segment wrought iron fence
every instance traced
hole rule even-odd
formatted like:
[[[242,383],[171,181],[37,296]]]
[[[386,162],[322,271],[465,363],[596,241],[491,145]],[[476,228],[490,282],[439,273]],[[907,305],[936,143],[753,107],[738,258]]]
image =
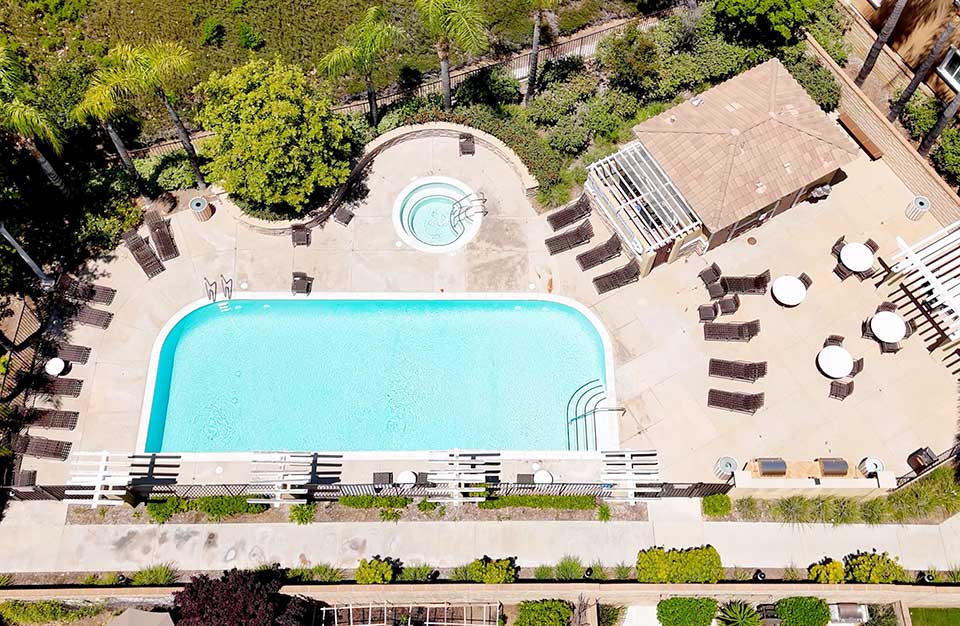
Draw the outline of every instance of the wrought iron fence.
[[[943,466],[954,462],[960,458],[960,442],[938,455],[936,461],[925,467],[920,472],[912,471],[897,477],[897,489],[905,487],[917,480],[927,475],[936,469]]]

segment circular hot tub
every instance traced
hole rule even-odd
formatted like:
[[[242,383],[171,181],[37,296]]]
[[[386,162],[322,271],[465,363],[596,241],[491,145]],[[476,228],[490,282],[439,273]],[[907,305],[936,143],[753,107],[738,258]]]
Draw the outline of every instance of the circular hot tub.
[[[393,220],[396,231],[403,242],[418,250],[434,253],[450,252],[463,246],[473,238],[479,229],[484,210],[482,197],[460,181],[449,177],[431,176],[415,179],[400,192],[393,207]]]

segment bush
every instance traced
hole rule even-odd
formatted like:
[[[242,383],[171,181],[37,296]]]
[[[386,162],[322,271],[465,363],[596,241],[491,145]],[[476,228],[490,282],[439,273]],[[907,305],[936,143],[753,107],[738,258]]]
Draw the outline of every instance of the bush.
[[[808,570],[808,578],[812,581],[823,584],[839,584],[844,582],[844,567],[843,563],[827,558],[820,562],[810,566]]]
[[[817,7],[814,21],[807,26],[807,30],[824,49],[838,65],[844,66],[847,62],[849,47],[844,36],[849,27],[849,19],[846,14],[840,12],[837,8],[834,0],[820,0]]]
[[[737,514],[741,519],[749,521],[755,521],[761,518],[760,502],[756,498],[750,497],[747,497],[735,500],[733,504]]]
[[[170,191],[181,189],[187,189],[196,186],[196,179],[185,151],[181,149],[161,155],[133,159],[135,168],[140,176],[149,187],[155,190]]]
[[[775,603],[776,616],[781,620],[781,626],[826,626],[830,620],[830,613],[827,604],[820,598],[805,596],[783,598]]]
[[[339,498],[338,502],[343,506],[351,508],[366,509],[380,508],[399,509],[405,508],[413,502],[413,498],[401,496],[361,495],[343,496]]]
[[[130,583],[134,586],[164,586],[173,584],[177,582],[179,578],[179,573],[171,564],[159,564],[142,569],[136,572],[131,576]]]
[[[571,34],[588,26],[600,17],[601,5],[600,0],[585,0],[578,5],[580,6],[568,7],[564,7],[557,12],[557,26],[560,34],[565,35]]]
[[[460,581],[469,581],[486,584],[495,584],[512,583],[516,581],[518,570],[513,557],[501,559],[491,559],[486,557],[482,559],[478,559],[461,568],[457,568],[451,578]]]
[[[287,580],[295,582],[339,582],[343,580],[344,575],[343,570],[326,563],[321,563],[309,568],[294,568],[287,571],[286,576]]]
[[[170,519],[176,514],[190,510],[189,505],[187,500],[175,496],[160,500],[150,501],[146,503],[145,508],[148,515],[153,521],[159,524],[163,524]]]
[[[263,504],[254,504],[246,502],[249,496],[214,496],[210,497],[203,497],[188,501],[189,508],[204,513],[209,520],[217,522],[230,517],[243,514],[256,514],[265,511],[268,507]]]
[[[377,127],[378,135],[387,132],[405,124],[408,118],[422,111],[432,111],[439,112],[443,109],[442,94],[436,93],[425,96],[414,96],[392,103],[380,110],[380,120]]]
[[[485,509],[497,509],[515,507],[538,509],[589,510],[597,506],[595,496],[564,496],[536,495],[532,494],[526,495],[504,495],[491,498],[477,504],[478,508]]]
[[[276,566],[256,571],[243,571],[235,569],[224,572],[220,578],[213,579],[206,575],[195,576],[184,586],[183,590],[174,594],[174,611],[180,616],[177,623],[183,626],[223,626],[228,624],[239,626],[289,626],[307,623],[309,606],[304,598],[283,595],[279,593],[282,583],[282,573]]]
[[[394,561],[390,559],[385,559],[375,558],[370,560],[364,559],[361,560],[355,572],[355,579],[358,584],[387,584],[393,581],[397,569]]]
[[[960,489],[957,485],[954,468],[945,466],[934,470],[926,476],[891,494],[884,499],[890,517],[899,522],[911,520],[925,521],[931,519],[944,519],[960,512]],[[951,143],[951,151],[956,142],[956,133],[943,132]]]
[[[88,586],[117,586],[123,584],[124,580],[122,576],[116,572],[110,572],[108,573],[91,574],[86,576],[82,579],[81,584]]]
[[[813,100],[826,112],[835,110],[839,104],[840,96],[840,87],[831,71],[821,65],[815,60],[805,55],[803,58],[794,63],[787,64],[787,69]]]
[[[225,29],[222,23],[216,17],[207,17],[201,24],[201,32],[199,42],[201,46],[209,46],[207,45],[219,46],[222,44],[225,34]]]
[[[718,0],[714,8],[724,20],[731,32],[752,40],[763,41],[774,40],[782,43],[793,40],[814,17],[815,3],[811,0]]]
[[[425,564],[416,564],[418,565],[403,566],[397,580],[403,582],[426,582],[430,581],[435,570],[435,567]]]
[[[704,497],[702,501],[703,513],[709,517],[724,517],[730,515],[732,508],[732,504],[728,495],[724,494],[715,494]]]
[[[493,106],[519,102],[521,98],[519,81],[510,73],[502,67],[496,66],[482,69],[467,78],[454,90],[454,100],[458,106],[467,106],[475,104],[482,104]]]
[[[64,623],[77,621],[100,614],[104,609],[103,604],[85,605],[76,607],[57,601],[45,601],[29,602],[13,600],[0,603],[0,615],[8,622],[12,624],[46,624],[54,622]]]
[[[432,502],[424,498],[419,501],[417,505],[418,510],[424,513],[430,513],[436,510],[440,505],[436,502]]]
[[[538,565],[534,570],[534,579],[539,580],[552,580],[555,578],[555,574],[553,566],[547,565]]]
[[[562,83],[557,83],[539,94],[531,101],[527,108],[527,115],[530,120],[542,126],[555,124],[572,112],[577,105],[591,96],[596,90],[596,82],[592,77],[586,74],[579,74]]]
[[[946,128],[939,137],[938,145],[931,155],[931,160],[938,171],[946,178],[954,184],[960,181],[960,131],[956,128]]]
[[[554,83],[561,83],[570,80],[573,76],[584,73],[585,69],[585,64],[582,56],[571,56],[553,59],[544,62],[538,70],[537,83],[537,91],[540,92],[548,86]]]
[[[936,97],[929,97],[918,90],[905,105],[901,111],[899,119],[913,140],[919,140],[933,128],[943,109],[941,102]],[[894,100],[899,98],[901,92],[896,92]]]
[[[606,522],[612,520],[611,510],[608,504],[603,503],[599,505],[597,511],[597,519],[602,522]]]
[[[585,577],[585,569],[579,558],[572,556],[564,556],[557,564],[554,569],[556,579],[561,580],[579,580]]]
[[[638,26],[633,26],[605,38],[598,43],[596,54],[600,66],[612,85],[625,90],[642,94],[650,89],[659,68],[659,60],[657,47],[651,35]]]
[[[626,563],[617,563],[613,568],[613,575],[616,580],[628,580],[631,578],[633,567]]]
[[[894,610],[892,605],[888,604],[876,605],[878,604],[867,605],[870,618],[863,626],[899,626],[899,620]],[[916,620],[913,614],[915,609],[910,610],[912,620]]]
[[[582,152],[590,141],[590,132],[576,117],[566,116],[548,132],[548,139],[550,146],[554,149],[567,154],[576,155]]]
[[[861,505],[861,511],[864,522],[871,525],[884,523],[889,516],[889,508],[885,498],[877,498],[865,501]]]
[[[387,522],[392,522],[397,523],[402,517],[402,511],[395,509],[381,509],[379,512],[379,517],[380,521]]]
[[[860,552],[846,556],[844,562],[847,580],[854,583],[875,584],[884,584],[907,581],[907,573],[895,558],[891,558],[886,552],[880,553],[874,552],[870,553]]]
[[[265,45],[265,40],[261,34],[245,22],[240,22],[238,29],[238,45],[243,48],[256,51]]]
[[[811,500],[802,496],[797,495],[775,501],[770,510],[774,517],[779,521],[792,524],[800,524],[811,523],[814,519],[814,514],[813,505]]]
[[[717,621],[722,626],[760,626],[760,616],[754,606],[742,601],[731,601],[721,606]]]
[[[524,601],[520,603],[514,625],[519,626],[569,626],[573,613],[572,606],[568,602],[561,600],[541,600],[537,601]]]
[[[662,626],[709,626],[712,622],[717,613],[717,600],[709,598],[695,598],[680,597],[661,600],[657,606],[657,619]]]
[[[598,622],[599,626],[617,626],[621,623],[621,619],[625,611],[624,606],[604,604],[598,604]]]
[[[596,96],[587,102],[584,109],[583,118],[584,124],[594,135],[606,140],[613,141],[618,139],[620,129],[626,120],[634,116],[638,107],[638,101],[633,95],[617,90],[610,90],[603,94]]]
[[[304,503],[292,505],[289,510],[289,520],[299,525],[305,525],[313,522],[316,514],[316,503]]]
[[[638,582],[657,583],[716,583],[722,578],[723,572],[720,557],[715,548],[711,546],[683,550],[654,548],[639,551],[637,560],[636,571]]]

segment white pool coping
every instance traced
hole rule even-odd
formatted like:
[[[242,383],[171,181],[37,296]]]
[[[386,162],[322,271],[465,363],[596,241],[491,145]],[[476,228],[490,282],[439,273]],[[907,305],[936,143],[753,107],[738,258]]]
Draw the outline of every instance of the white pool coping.
[[[613,348],[608,332],[599,318],[587,307],[573,299],[552,294],[495,292],[488,293],[372,292],[315,292],[308,295],[294,295],[282,292],[242,292],[233,293],[232,300],[521,300],[553,302],[567,306],[582,314],[593,325],[600,336],[604,352],[606,399],[598,404],[598,409],[610,409],[595,412],[596,438],[596,451],[542,450],[520,451],[510,450],[498,451],[501,458],[509,460],[566,459],[579,460],[600,458],[600,451],[619,449],[619,429],[616,397]],[[226,452],[162,452],[156,454],[173,454],[188,462],[220,462],[245,461],[259,455],[312,452],[341,455],[344,460],[409,460],[429,458],[431,450],[404,451],[265,450],[261,451]],[[137,454],[153,454],[145,451],[161,350],[170,332],[184,317],[205,306],[215,304],[205,297],[186,305],[170,318],[158,333],[151,352],[135,450]],[[230,302],[222,299],[215,302]]]
[[[479,230],[483,215],[477,214],[465,224],[463,233],[452,242],[444,245],[431,245],[422,241],[409,231],[402,217],[402,209],[409,199],[412,204],[421,200],[420,196],[431,195],[449,195],[438,190],[417,192],[417,188],[433,183],[441,183],[457,188],[461,194],[462,199],[476,194],[473,189],[458,179],[446,176],[427,176],[415,178],[397,194],[392,211],[392,220],[395,231],[402,242],[414,249],[432,254],[439,254],[448,253],[461,249],[475,237]]]

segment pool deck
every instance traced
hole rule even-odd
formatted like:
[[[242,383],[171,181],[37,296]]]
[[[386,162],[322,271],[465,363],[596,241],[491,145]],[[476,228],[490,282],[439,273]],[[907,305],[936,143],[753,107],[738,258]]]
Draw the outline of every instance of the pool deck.
[[[849,242],[875,238],[886,258],[895,250],[894,236],[916,240],[940,227],[931,216],[912,223],[903,214],[913,195],[881,161],[869,162],[864,156],[846,168],[848,176],[823,203],[799,205],[750,233],[758,242],[750,246],[745,235],[707,254],[665,265],[631,286],[598,296],[589,279],[625,263],[623,256],[585,274],[576,266],[575,255],[587,247],[550,257],[542,241],[553,233],[525,196],[516,175],[506,163],[479,144],[474,157],[458,157],[456,139],[421,138],[392,147],[377,158],[367,179],[369,192],[348,228],[332,222],[313,232],[312,246],[293,248],[290,238],[261,234],[240,223],[221,201],[212,220],[198,224],[189,213],[174,213],[171,224],[182,256],[166,263],[167,270],[149,282],[123,246],[96,265],[97,281],[118,289],[109,330],[76,327],[70,341],[94,348],[91,360],[70,375],[86,381],[80,398],[60,400],[60,407],[82,413],[76,432],[35,434],[74,441],[76,450],[132,451],[136,441],[150,353],[161,327],[184,305],[204,296],[203,279],[232,278],[236,288],[244,281],[250,291],[288,293],[293,270],[314,276],[314,292],[468,292],[551,293],[572,298],[590,308],[606,326],[614,345],[618,403],[627,409],[619,424],[622,447],[659,449],[664,479],[678,482],[713,481],[713,464],[720,455],[732,455],[742,462],[760,456],[781,456],[792,461],[839,455],[855,463],[866,455],[878,456],[895,472],[907,471],[906,454],[923,445],[940,451],[952,445],[956,429],[956,382],[915,336],[897,355],[880,355],[877,346],[860,339],[859,325],[888,294],[854,278],[841,283],[832,275],[831,245],[843,233]],[[489,211],[475,240],[457,252],[435,256],[398,245],[390,214],[395,195],[414,178],[427,175],[452,175],[485,194]],[[714,261],[728,274],[753,274],[769,268],[774,276],[807,272],[815,281],[806,301],[794,309],[782,309],[767,296],[744,296],[741,311],[726,321],[761,320],[762,334],[748,344],[704,343],[695,308],[708,300],[696,273]],[[866,356],[866,370],[856,378],[856,394],[842,403],[827,398],[829,383],[814,367],[815,356],[827,334],[842,334],[854,357]],[[707,379],[707,360],[712,357],[769,361],[769,377],[753,385]],[[707,388],[747,390],[753,387],[766,393],[766,406],[753,417],[706,408]],[[67,479],[70,464],[26,459],[23,467],[39,469],[39,483],[57,484]],[[245,474],[213,475],[207,466],[184,464],[180,481],[245,482]],[[581,480],[588,470],[547,466],[559,480]],[[380,464],[368,463],[343,480],[365,482]],[[593,245],[608,238],[608,231],[595,215]]]

